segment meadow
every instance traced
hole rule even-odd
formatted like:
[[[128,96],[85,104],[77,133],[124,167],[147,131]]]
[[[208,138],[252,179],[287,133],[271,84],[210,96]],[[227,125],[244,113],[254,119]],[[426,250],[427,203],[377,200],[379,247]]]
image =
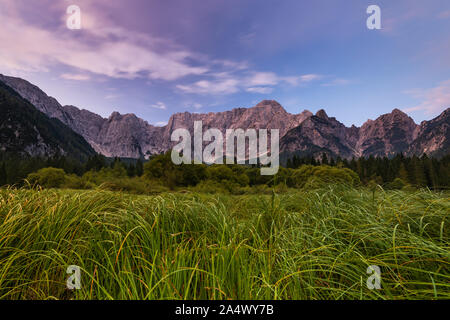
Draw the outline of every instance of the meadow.
[[[279,194],[208,194],[189,191],[144,195],[136,195],[100,189],[77,190],[10,188],[0,189],[0,299],[334,299],[450,299],[449,192],[433,192],[426,189],[404,191],[328,185],[308,190],[288,190]],[[78,265],[81,270],[81,290],[67,290],[68,265]],[[381,289],[370,290],[366,284],[369,265],[378,265],[381,271]]]

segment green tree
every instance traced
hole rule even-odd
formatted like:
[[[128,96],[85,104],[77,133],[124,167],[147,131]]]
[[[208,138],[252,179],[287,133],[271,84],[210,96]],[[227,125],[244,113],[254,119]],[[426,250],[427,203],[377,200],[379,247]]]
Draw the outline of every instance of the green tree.
[[[136,167],[131,162],[127,168],[127,173],[128,177],[134,177],[136,174]]]
[[[417,157],[413,157],[412,162],[412,166],[414,178],[414,183],[418,186],[426,186],[427,184],[427,180],[424,167],[423,168],[423,163]]]
[[[8,180],[7,179],[7,174],[5,162],[2,162],[1,166],[0,167],[0,186],[6,185]]]
[[[329,164],[327,155],[325,154],[327,153],[323,153],[322,155],[321,164],[323,165],[327,165]]]
[[[136,174],[139,178],[140,177],[143,175],[144,171],[143,163],[141,159],[138,159],[137,163],[136,164]]]
[[[58,188],[62,186],[65,182],[65,173],[63,169],[54,168],[50,167],[48,168],[44,168],[37,171],[36,173],[32,173],[28,175],[27,179],[30,183],[39,185],[46,188]]]
[[[409,179],[407,169],[406,171],[405,164],[402,162],[401,162],[399,170],[397,176],[399,178],[406,183],[409,183]]]
[[[119,160],[116,161],[115,161],[112,169],[112,173],[114,177],[118,178],[122,178],[128,175],[125,167],[123,163]]]

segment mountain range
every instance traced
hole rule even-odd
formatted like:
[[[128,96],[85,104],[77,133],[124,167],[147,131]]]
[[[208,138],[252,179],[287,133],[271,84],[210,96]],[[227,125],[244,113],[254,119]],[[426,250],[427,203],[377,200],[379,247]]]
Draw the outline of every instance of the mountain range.
[[[1,152],[0,156],[7,154],[26,154],[32,156],[50,157],[55,156],[62,155],[83,161],[96,154],[93,148],[86,141],[83,137],[57,119],[49,117],[35,108],[35,107],[7,85],[0,81],[0,148]]]
[[[177,113],[171,116],[167,125],[162,127],[154,126],[133,114],[121,114],[114,111],[107,119],[90,111],[71,106],[63,106],[36,86],[23,79],[0,75],[1,82],[51,120],[55,120],[74,131],[74,139],[80,143],[79,135],[97,152],[108,157],[144,158],[170,150],[173,144],[170,140],[171,133],[177,128],[186,128],[192,132],[194,121],[202,120],[204,130],[211,128],[219,128],[224,134],[226,129],[240,128],[244,129],[280,129],[280,152],[285,158],[294,155],[320,157],[324,152],[329,156],[346,158],[376,156],[392,156],[400,152],[406,155],[421,155],[425,153],[431,156],[442,156],[450,153],[450,107],[434,119],[417,124],[407,114],[395,108],[391,113],[382,115],[375,120],[368,120],[360,127],[353,126],[347,127],[333,117],[329,117],[323,109],[314,114],[307,110],[297,114],[288,113],[277,101],[265,100],[250,108],[236,108],[229,111],[213,113]],[[1,135],[0,147],[6,150],[7,144],[11,144],[11,136],[8,141]],[[33,153],[46,153],[48,149],[34,145]],[[8,125],[2,107],[3,128]],[[83,146],[87,154],[92,153]]]

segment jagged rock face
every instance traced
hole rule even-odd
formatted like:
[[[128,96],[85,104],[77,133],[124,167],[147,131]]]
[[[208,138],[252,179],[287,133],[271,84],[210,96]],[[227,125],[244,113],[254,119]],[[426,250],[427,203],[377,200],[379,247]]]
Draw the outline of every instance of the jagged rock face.
[[[132,114],[122,116],[117,113],[113,113],[108,120],[88,110],[81,110],[73,106],[61,106],[56,99],[50,97],[37,87],[22,79],[0,75],[0,80],[4,82],[32,104],[40,111],[44,113],[51,118],[56,118],[68,126],[77,133],[83,136],[88,142],[97,152],[110,157],[116,156],[121,157],[139,158],[151,154],[159,153],[165,150],[160,147],[162,129],[151,125]]]
[[[25,99],[27,100],[39,110],[51,118],[55,118],[61,121],[66,124],[68,120],[67,115],[64,111],[61,106],[55,98],[49,96],[36,86],[23,79],[12,77],[8,77],[0,74],[0,80],[12,88],[18,93]]]
[[[177,113],[170,118],[167,126],[163,127],[153,126],[132,114],[122,115],[115,112],[107,119],[89,111],[79,109],[73,106],[61,106],[54,98],[50,97],[37,87],[26,81],[18,78],[8,77],[0,75],[0,79],[2,79],[25,99],[29,101],[50,117],[58,119],[84,137],[98,153],[111,157],[125,157],[134,158],[147,157],[153,154],[158,154],[169,150],[177,142],[171,142],[171,133],[178,128],[188,129],[192,134],[195,121],[202,121],[204,130],[211,128],[218,128],[225,134],[226,129],[240,128],[244,130],[250,128],[279,129],[281,137],[289,130],[297,126],[312,114],[308,110],[296,115],[286,112],[280,104],[275,101],[263,101],[251,109],[239,108],[224,112],[203,114]]]
[[[84,136],[89,143],[93,144],[97,138],[105,121],[104,118],[94,113],[87,110],[81,110],[76,107],[72,106],[64,106],[63,109],[66,116],[66,123],[75,131]]]
[[[383,115],[375,120],[369,120],[360,128],[353,126],[348,128],[333,118],[329,118],[323,110],[319,111],[315,116],[309,118],[296,128],[290,131],[281,139],[280,152],[297,153],[310,156],[319,157],[324,152],[330,156],[340,156],[344,158],[373,156],[377,157],[390,156],[402,152],[408,155],[422,155],[423,153],[444,155],[448,153],[450,137],[449,126],[449,109],[436,119],[429,121],[425,121],[419,126],[414,123],[413,119],[398,109],[394,109],[391,113]]]
[[[410,146],[407,154],[420,156],[424,153],[434,156],[443,156],[450,153],[450,107],[438,117],[429,121],[423,121],[417,129],[415,133],[417,137]]]
[[[90,156],[94,155],[95,152],[85,139],[60,121],[54,118],[50,118],[31,104],[5,83],[0,81],[0,151],[3,153],[28,155],[33,156],[51,156],[62,155],[71,157],[76,159],[85,160]]]
[[[356,145],[356,156],[390,156],[400,152],[405,152],[414,139],[414,133],[417,127],[414,120],[398,109],[394,109],[391,113],[383,115],[378,118],[374,121],[370,120],[363,124],[359,131],[359,139]]]
[[[164,151],[159,147],[162,143],[161,138],[162,128],[155,127],[150,125],[145,121],[137,117],[133,114],[128,114],[122,115],[115,111],[103,124],[98,136],[98,147],[106,156],[115,156],[133,158],[147,157],[151,154],[156,154]]]
[[[354,153],[353,146],[349,142],[353,140],[347,138],[358,133],[352,128],[348,128],[333,117],[331,119],[323,109],[312,116],[309,117],[298,126],[290,131],[281,139],[280,146],[281,152],[296,153],[318,157],[324,152],[332,156],[339,155],[346,158],[351,157]]]
[[[449,153],[449,109],[436,119],[425,121],[419,126],[404,113],[397,109],[374,120],[369,120],[360,128],[353,126],[349,128],[321,110],[314,115],[306,110],[299,114],[289,114],[277,101],[265,100],[251,108],[238,108],[223,112],[199,114],[186,112],[172,115],[166,127],[153,126],[132,114],[122,115],[115,112],[107,119],[89,111],[72,106],[62,106],[53,98],[48,96],[37,87],[24,80],[0,75],[0,79],[15,90],[25,99],[31,102],[36,108],[52,118],[56,118],[84,137],[97,152],[110,157],[119,157],[140,158],[168,151],[177,142],[171,142],[171,133],[178,128],[188,129],[193,134],[194,121],[202,121],[203,129],[216,128],[225,134],[226,129],[280,129],[280,152],[285,153],[297,153],[319,157],[324,152],[331,156],[339,156],[346,158],[365,156],[388,156],[401,152],[409,155],[426,153],[436,155],[444,155]]]
[[[162,139],[163,128],[153,126],[132,114],[128,114],[122,115],[117,112],[112,113],[108,120],[96,114],[86,110],[81,110],[72,106],[64,106],[65,111],[70,115],[70,126],[77,132],[84,136],[97,152],[109,157],[115,157],[138,158],[147,157],[152,154],[158,154],[164,151]]]
[[[278,129],[280,137],[284,136],[287,131],[297,126],[313,114],[306,110],[299,114],[289,114],[278,102],[271,100],[265,100],[251,108],[238,108],[228,111],[216,113],[198,114],[192,114],[187,112],[183,113],[177,113],[171,117],[164,131],[164,141],[169,142],[171,133],[178,128],[184,128],[189,130],[193,134],[194,121],[202,121],[202,125],[204,131],[210,128],[216,128],[220,130],[224,136],[227,129],[241,129],[245,130],[250,129]],[[171,143],[165,146],[166,150],[170,149]]]

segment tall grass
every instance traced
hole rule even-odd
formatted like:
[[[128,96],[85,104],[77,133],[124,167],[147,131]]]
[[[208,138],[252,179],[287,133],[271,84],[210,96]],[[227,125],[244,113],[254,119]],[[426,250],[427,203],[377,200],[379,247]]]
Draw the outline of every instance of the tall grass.
[[[277,195],[209,195],[190,193],[153,196],[136,196],[99,190],[89,191],[0,189],[0,299],[450,299],[449,223],[450,201],[448,194],[425,191],[410,192],[377,190],[375,196],[369,191],[329,185],[322,189]],[[69,265],[79,265],[82,270],[82,289],[70,291],[66,287],[66,270]],[[381,290],[369,290],[366,285],[368,265],[378,265],[381,269]]]

